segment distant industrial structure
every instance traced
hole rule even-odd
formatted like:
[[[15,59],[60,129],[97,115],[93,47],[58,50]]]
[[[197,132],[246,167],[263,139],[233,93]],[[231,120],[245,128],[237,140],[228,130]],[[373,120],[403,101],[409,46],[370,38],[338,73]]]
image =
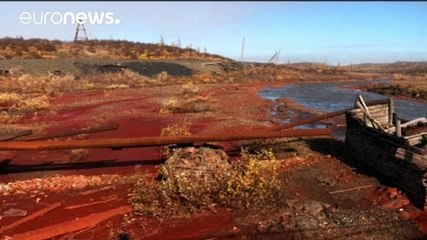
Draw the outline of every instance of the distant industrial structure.
[[[75,42],[80,41],[88,41],[88,38],[86,30],[84,26],[84,23],[81,23],[81,21],[77,21],[77,26],[75,34],[74,39]]]

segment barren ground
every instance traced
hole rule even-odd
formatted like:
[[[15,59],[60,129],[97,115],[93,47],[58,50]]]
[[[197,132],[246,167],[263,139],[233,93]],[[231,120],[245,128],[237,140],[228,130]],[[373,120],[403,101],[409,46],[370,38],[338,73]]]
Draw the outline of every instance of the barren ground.
[[[40,239],[54,237],[58,239],[268,239],[333,239],[421,239],[427,235],[427,213],[415,208],[397,189],[379,182],[359,169],[354,168],[345,156],[344,144],[330,137],[306,139],[299,138],[264,141],[219,142],[233,160],[238,158],[241,146],[253,144],[277,144],[276,158],[281,161],[281,179],[285,184],[282,192],[285,204],[277,208],[272,208],[267,205],[246,209],[236,209],[217,206],[209,210],[203,209],[189,215],[156,218],[134,214],[129,202],[129,197],[140,174],[155,178],[164,159],[160,153],[161,148],[75,151],[1,152],[0,197],[0,236],[5,239]],[[191,135],[238,133],[252,128],[274,126],[275,118],[267,113],[274,103],[258,97],[258,90],[272,84],[228,83],[202,84],[185,88],[179,84],[173,85],[66,93],[53,95],[48,109],[25,115],[14,127],[34,129],[34,136],[113,123],[120,124],[117,130],[76,136],[67,139],[85,138],[90,139],[126,137],[160,136],[163,129],[173,126],[187,126]],[[297,119],[317,114],[284,99],[287,108],[294,110],[296,114],[286,115],[285,111],[278,117]],[[342,124],[343,119],[337,118],[329,121]],[[279,84],[287,84],[287,80],[281,80]]]

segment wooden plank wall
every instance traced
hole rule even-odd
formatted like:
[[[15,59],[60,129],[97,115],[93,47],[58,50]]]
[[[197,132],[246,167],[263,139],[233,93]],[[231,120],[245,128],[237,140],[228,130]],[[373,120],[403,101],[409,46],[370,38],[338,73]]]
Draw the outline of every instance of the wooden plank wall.
[[[423,166],[418,165],[411,161],[415,158],[424,158],[424,156],[419,156],[420,154],[411,150],[410,148],[403,146],[401,142],[398,142],[394,136],[387,135],[374,129],[366,127],[358,118],[362,116],[362,112],[356,111],[346,113],[347,128],[345,141],[347,150],[352,160],[379,179],[387,182],[391,182],[397,186],[400,190],[404,192],[415,206],[422,208],[426,205],[426,186],[423,185],[423,181],[427,181],[424,175],[427,169]],[[396,158],[397,149],[401,152],[403,147],[405,150],[405,159]],[[382,107],[371,113],[378,116],[384,112],[386,108]],[[385,123],[386,118],[381,118]],[[386,110],[386,116],[390,115]]]
[[[389,104],[387,103],[385,104],[381,104],[370,106],[368,106],[368,109],[373,118],[377,120],[380,124],[384,126],[388,126],[391,121],[390,121]],[[359,109],[358,109],[351,111],[351,112],[355,118],[361,119],[365,120],[365,116],[363,112]]]

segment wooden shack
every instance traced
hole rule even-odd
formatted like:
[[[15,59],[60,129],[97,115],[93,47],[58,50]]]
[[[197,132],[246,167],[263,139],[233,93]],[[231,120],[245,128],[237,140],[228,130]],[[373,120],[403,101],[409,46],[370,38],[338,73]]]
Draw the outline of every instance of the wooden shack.
[[[427,169],[427,154],[426,147],[427,133],[426,129],[427,123],[427,119],[423,118],[410,121],[400,119],[394,114],[393,103],[391,100],[373,102],[364,108],[362,104],[355,102],[356,109],[346,112],[346,118],[347,128],[345,141],[346,147],[351,158],[356,164],[371,173],[371,174],[384,182],[393,184],[404,193],[411,201],[416,206],[423,209],[426,205]]]

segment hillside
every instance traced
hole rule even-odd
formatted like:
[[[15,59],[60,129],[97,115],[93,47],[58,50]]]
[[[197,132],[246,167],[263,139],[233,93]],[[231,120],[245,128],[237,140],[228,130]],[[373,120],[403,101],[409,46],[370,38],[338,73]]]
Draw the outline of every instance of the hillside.
[[[353,65],[350,66],[353,70],[363,72],[379,73],[390,74],[404,74],[417,75],[427,73],[427,62],[409,62],[399,61],[394,63],[384,64],[376,64],[368,63]]]
[[[427,62],[394,62],[396,63],[389,64],[384,66],[383,68],[384,72],[391,73],[413,74],[422,74],[427,73]]]
[[[76,42],[65,42],[56,40],[36,39],[10,38],[4,38],[0,40],[0,59],[50,59],[73,58],[87,58],[110,59],[154,60],[159,59],[167,60],[174,59],[199,59],[222,60],[230,60],[220,56],[206,53],[202,53],[192,48],[182,48],[160,44],[154,44],[114,40],[95,40]]]

